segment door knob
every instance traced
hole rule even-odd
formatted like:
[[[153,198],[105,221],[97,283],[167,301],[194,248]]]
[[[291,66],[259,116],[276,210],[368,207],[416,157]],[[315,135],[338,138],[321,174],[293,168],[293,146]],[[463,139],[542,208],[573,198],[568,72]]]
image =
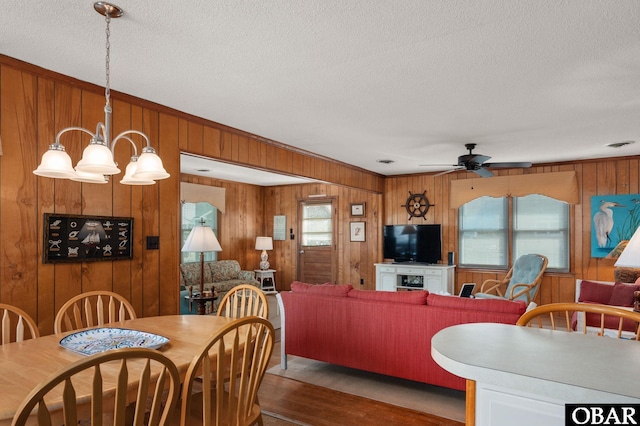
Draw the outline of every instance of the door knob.
[[[300,250],[299,252],[300,254],[304,254],[304,250]]]

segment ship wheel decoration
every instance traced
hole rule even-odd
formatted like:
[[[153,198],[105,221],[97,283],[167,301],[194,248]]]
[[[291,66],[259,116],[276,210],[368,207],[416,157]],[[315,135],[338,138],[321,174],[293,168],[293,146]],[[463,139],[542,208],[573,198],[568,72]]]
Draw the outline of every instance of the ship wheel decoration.
[[[407,220],[411,220],[414,217],[420,217],[424,218],[428,211],[430,207],[435,205],[430,204],[426,196],[426,190],[422,194],[414,193],[409,192],[409,197],[408,197],[405,205],[401,207],[405,207],[409,216]]]

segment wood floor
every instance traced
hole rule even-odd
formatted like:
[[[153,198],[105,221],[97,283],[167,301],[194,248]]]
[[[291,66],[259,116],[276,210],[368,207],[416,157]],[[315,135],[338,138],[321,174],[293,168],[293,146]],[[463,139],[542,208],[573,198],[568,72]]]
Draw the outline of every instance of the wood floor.
[[[316,426],[359,425],[378,426],[404,425],[402,426],[420,425],[465,426],[463,423],[392,405],[337,391],[266,373],[259,392],[260,405],[264,411],[274,413],[301,423]],[[279,343],[275,347],[270,366],[278,364],[280,360],[280,348]]]

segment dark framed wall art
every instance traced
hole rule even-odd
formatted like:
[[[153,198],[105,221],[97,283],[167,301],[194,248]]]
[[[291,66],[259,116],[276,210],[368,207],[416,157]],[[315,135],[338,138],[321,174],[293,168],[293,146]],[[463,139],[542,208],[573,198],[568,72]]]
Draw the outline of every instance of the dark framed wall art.
[[[44,213],[44,238],[43,263],[97,261],[131,259],[133,254],[132,247],[133,218],[125,217],[114,217],[86,216]]]

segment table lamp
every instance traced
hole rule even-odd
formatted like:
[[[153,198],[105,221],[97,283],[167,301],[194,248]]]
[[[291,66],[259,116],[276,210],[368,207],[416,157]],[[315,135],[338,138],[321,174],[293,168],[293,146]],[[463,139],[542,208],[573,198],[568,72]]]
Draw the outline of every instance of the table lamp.
[[[640,276],[640,226],[635,232],[620,255],[615,263],[615,280],[621,282],[635,282]]]
[[[214,252],[223,251],[213,231],[210,227],[205,225],[204,219],[200,219],[200,226],[195,226],[191,231],[181,251],[184,252],[200,252],[200,296],[204,296],[204,252]]]
[[[273,242],[271,237],[257,237],[256,240],[255,250],[262,250],[261,255],[260,270],[268,270],[270,265],[268,261],[268,257],[267,250],[273,250]]]

